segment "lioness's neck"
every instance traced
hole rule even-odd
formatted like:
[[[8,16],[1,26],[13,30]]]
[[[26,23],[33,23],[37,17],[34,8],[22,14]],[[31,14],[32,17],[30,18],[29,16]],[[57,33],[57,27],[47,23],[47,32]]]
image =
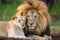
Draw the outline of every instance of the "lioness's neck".
[[[18,27],[19,26],[14,25],[14,30],[17,35],[21,35],[24,36],[24,34],[23,29]]]

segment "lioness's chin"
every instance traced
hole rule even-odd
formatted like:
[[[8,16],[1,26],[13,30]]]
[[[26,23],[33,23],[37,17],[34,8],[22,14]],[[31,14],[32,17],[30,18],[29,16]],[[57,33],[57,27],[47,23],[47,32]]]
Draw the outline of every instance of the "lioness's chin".
[[[33,29],[32,30],[36,27],[29,27],[29,29]]]

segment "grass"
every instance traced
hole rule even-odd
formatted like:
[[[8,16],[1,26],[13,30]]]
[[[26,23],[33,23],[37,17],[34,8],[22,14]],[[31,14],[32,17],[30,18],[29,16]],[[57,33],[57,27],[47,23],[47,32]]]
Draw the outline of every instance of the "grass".
[[[56,14],[60,15],[60,0],[57,1],[59,2],[54,3],[53,8],[52,6],[51,13],[52,15]]]
[[[18,10],[16,10],[19,5],[24,1],[22,0],[15,0],[15,1],[9,4],[1,4],[1,1],[0,4],[0,21],[9,21],[11,19],[12,15],[15,15],[17,11]],[[55,3],[52,8],[50,12],[51,12],[51,15],[58,14],[56,15],[60,15],[60,4],[60,0],[59,1],[59,2]],[[53,18],[51,29],[54,29],[52,28],[53,26],[56,30],[60,30],[60,20],[56,20],[56,22]]]
[[[52,20],[52,22],[51,29],[54,30],[60,30],[60,19],[58,20]]]
[[[53,15],[59,15],[60,17],[60,0],[57,1],[59,2],[54,3],[52,8],[50,12],[52,16]],[[52,23],[51,29],[55,28],[53,29],[57,30],[60,30],[60,19],[56,19],[56,21],[53,17],[52,20],[53,18]]]
[[[10,4],[1,4],[0,2],[0,20],[1,20],[5,21],[3,20],[7,21],[11,19],[11,16],[15,14],[17,10],[16,10],[18,6],[19,6],[22,1],[22,0],[21,1],[16,0],[16,1]],[[17,1],[17,3],[15,2]]]

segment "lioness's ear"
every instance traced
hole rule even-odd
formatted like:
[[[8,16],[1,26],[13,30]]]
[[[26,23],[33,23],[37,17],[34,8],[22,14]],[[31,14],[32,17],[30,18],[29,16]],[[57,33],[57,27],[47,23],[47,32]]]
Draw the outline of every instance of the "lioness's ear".
[[[18,18],[16,16],[12,16],[12,20],[14,20]]]

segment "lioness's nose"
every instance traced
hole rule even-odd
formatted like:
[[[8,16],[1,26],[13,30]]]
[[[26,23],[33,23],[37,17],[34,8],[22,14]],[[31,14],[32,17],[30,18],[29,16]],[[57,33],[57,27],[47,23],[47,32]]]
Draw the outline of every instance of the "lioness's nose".
[[[24,26],[23,24],[22,26]]]
[[[35,23],[30,23],[28,24],[33,25]]]

